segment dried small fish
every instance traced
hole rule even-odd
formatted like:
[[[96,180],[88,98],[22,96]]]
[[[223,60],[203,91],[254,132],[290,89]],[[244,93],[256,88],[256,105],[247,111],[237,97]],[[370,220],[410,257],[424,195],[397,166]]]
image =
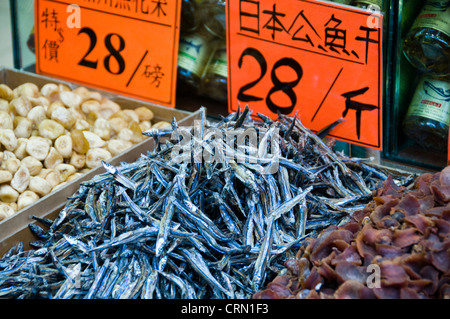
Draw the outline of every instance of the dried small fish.
[[[357,209],[371,200],[371,193],[388,174],[362,159],[353,159],[332,151],[314,134],[303,126],[297,117],[280,116],[276,121],[259,114],[260,120],[253,119],[247,106],[242,110],[223,118],[219,123],[209,123],[204,113],[194,127],[180,127],[172,120],[172,129],[158,130],[152,129],[143,133],[155,139],[158,146],[132,163],[122,163],[116,166],[103,162],[106,172],[82,183],[53,221],[38,218],[29,226],[39,240],[33,243],[35,249],[24,251],[20,243],[0,259],[0,297],[8,298],[249,298],[284,269],[284,262],[302,246],[308,237],[314,237],[322,229],[341,222]],[[410,183],[411,179],[398,174],[398,185]]]

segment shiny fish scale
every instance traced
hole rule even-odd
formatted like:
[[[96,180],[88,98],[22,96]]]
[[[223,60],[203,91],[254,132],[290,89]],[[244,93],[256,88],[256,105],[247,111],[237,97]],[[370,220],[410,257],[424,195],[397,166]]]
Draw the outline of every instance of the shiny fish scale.
[[[221,157],[225,160],[219,163],[184,163],[181,159],[192,158],[195,154],[183,154],[176,158],[171,158],[171,150],[178,140],[167,140],[132,163],[121,163],[117,167],[104,162],[105,172],[81,184],[77,192],[68,199],[64,207],[53,221],[35,218],[37,224],[29,228],[39,239],[30,244],[36,248],[25,252],[21,243],[11,248],[0,260],[0,297],[5,298],[235,298],[249,298],[283,269],[286,258],[293,255],[308,237],[314,237],[322,228],[342,222],[350,214],[370,201],[372,191],[389,173],[372,165],[364,159],[353,159],[332,151],[297,119],[281,115],[275,122],[262,115],[260,121],[252,119],[247,106],[242,113],[238,111],[213,124],[206,122],[204,113],[195,140],[210,156],[216,152],[222,156],[228,146],[223,141],[213,140],[208,128],[213,128],[225,133],[241,134],[248,128],[254,128],[265,137],[257,147],[237,147],[234,158]],[[281,132],[279,168],[275,173],[268,173],[274,160],[267,152],[271,145],[270,135],[277,129]],[[171,134],[170,130],[150,130],[144,133],[158,140]],[[412,177],[394,176],[400,184],[411,183]],[[239,161],[248,153],[258,161],[253,163]]]

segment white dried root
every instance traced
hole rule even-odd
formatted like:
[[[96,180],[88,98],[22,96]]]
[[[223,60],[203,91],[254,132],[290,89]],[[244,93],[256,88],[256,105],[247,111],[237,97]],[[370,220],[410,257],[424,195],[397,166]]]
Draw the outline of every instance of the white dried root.
[[[56,172],[58,172],[59,173],[61,182],[62,182],[66,181],[69,176],[75,173],[76,173],[76,169],[73,165],[61,163],[62,164],[59,164],[54,168]]]
[[[160,121],[152,125],[152,128],[159,129],[170,128],[172,127],[171,123],[170,123],[166,121]]]
[[[39,200],[40,197],[35,192],[28,190],[25,191],[19,195],[17,202],[17,209],[20,210],[32,204],[38,200]]]
[[[79,130],[75,129],[70,132],[72,141],[72,145],[73,151],[74,151],[80,154],[86,154],[89,149],[90,146],[88,141],[83,133],[84,131]]]
[[[34,107],[28,112],[27,117],[35,126],[38,126],[43,120],[47,118],[46,113],[44,106],[39,105]]]
[[[27,153],[37,159],[37,160],[44,161],[48,154],[50,150],[50,147],[46,139],[42,137],[38,136],[31,136],[28,141],[26,149]]]
[[[91,112],[95,113],[99,113],[100,107],[100,102],[95,100],[87,100],[81,104],[81,111],[85,114],[87,114]]]
[[[148,108],[144,106],[140,106],[142,107],[139,107],[134,110],[137,115],[138,115],[139,121],[150,121],[153,119],[154,115],[154,113]]]
[[[26,138],[18,138],[17,141],[17,146],[15,150],[14,149],[14,153],[17,159],[21,160],[27,156],[28,154],[26,150],[27,142],[28,144],[28,139]]]
[[[9,102],[10,101],[14,98],[14,95],[13,91],[8,85],[4,84],[0,84],[0,99],[3,99]]]
[[[1,221],[15,214],[15,212],[13,208],[9,205],[5,203],[0,203],[0,221]]]
[[[64,104],[65,105],[68,107],[79,107],[82,102],[83,102],[83,98],[79,95],[71,91],[60,91],[59,93],[59,97]]]
[[[13,126],[13,120],[9,113],[5,111],[0,111],[0,129],[11,129],[11,131],[14,127]]]
[[[59,89],[57,84],[53,83],[47,83],[42,86],[40,92],[42,96],[49,98],[54,94],[55,94],[59,93]]]
[[[20,166],[20,160],[18,159],[14,156],[6,159],[2,161],[2,163],[0,166],[3,169],[5,169],[13,174],[15,174],[19,168]]]
[[[73,165],[76,169],[80,170],[84,168],[86,164],[86,155],[77,153],[78,152],[73,152],[69,162],[69,164]]]
[[[101,161],[107,161],[112,158],[111,154],[109,151],[102,148],[94,148],[89,150],[86,154],[86,166],[89,168],[94,168],[101,165]]]
[[[139,124],[141,131],[143,132],[151,128],[152,126],[151,122],[149,121],[141,121]]]
[[[12,129],[0,129],[0,144],[4,146],[5,149],[9,151],[13,151],[16,149],[17,145],[17,139]]]
[[[39,174],[43,168],[43,163],[32,156],[27,156],[21,160],[21,166],[24,166],[28,169],[30,176],[35,176]]]
[[[37,176],[33,176],[30,178],[29,189],[37,194],[42,197],[50,193],[52,189],[51,185],[48,181],[41,177]]]
[[[13,175],[10,171],[2,169],[0,171],[0,184],[8,182],[12,181]]]
[[[133,121],[136,122],[140,122],[138,114],[133,110],[131,109],[123,109],[122,111],[127,118],[129,119],[129,123]]]
[[[54,147],[63,158],[70,158],[72,155],[73,150],[72,149],[73,145],[72,142],[72,138],[68,135],[61,135],[61,136],[57,138],[54,142]]]
[[[108,122],[110,125],[110,127],[115,136],[117,134],[120,132],[120,131],[128,127],[128,122],[123,118],[118,117],[108,118]]]
[[[98,118],[94,123],[93,128],[93,133],[94,133],[104,140],[109,140],[111,136],[111,129],[110,124],[106,119],[102,118]]]
[[[28,168],[24,165],[22,165],[15,173],[13,178],[10,183],[11,187],[15,189],[17,192],[22,193],[26,190],[29,184],[30,180],[30,174]]]
[[[23,96],[19,96],[21,97],[15,98],[10,102],[10,109],[14,111],[17,115],[21,116],[26,117],[28,113],[31,109],[32,105],[30,101],[27,97]]]
[[[76,118],[75,118],[70,110],[62,106],[57,106],[59,107],[54,108],[52,112],[51,113],[51,119],[57,122],[63,126],[64,128],[69,130],[74,126],[76,122]]]
[[[74,173],[72,175],[68,176],[65,182],[68,183],[83,175],[82,173],[78,172]]]
[[[44,119],[39,125],[39,132],[40,136],[48,138],[51,140],[54,140],[65,133],[65,131],[64,126],[63,126],[59,123],[53,120],[49,119]]]
[[[107,142],[107,148],[109,152],[110,152],[112,156],[115,156],[123,152],[129,148],[130,148],[134,145],[133,144],[132,142],[119,139],[112,139]]]
[[[49,169],[54,168],[58,165],[64,162],[64,158],[63,157],[54,147],[50,147],[50,148],[49,152],[47,156],[44,160],[44,166]]]
[[[40,92],[38,86],[35,84],[30,82],[26,82],[16,87],[13,91],[14,95],[20,97],[20,96],[33,97],[38,97]]]
[[[77,119],[74,128],[73,126],[73,130],[78,130],[80,131],[89,130],[91,126],[90,126],[89,122],[88,122],[84,119]]]
[[[12,186],[5,184],[1,185],[0,186],[0,201],[7,203],[11,203],[16,202],[19,195],[19,194]]]
[[[100,137],[96,134],[92,132],[88,131],[83,131],[83,134],[87,141],[88,141],[90,149],[95,148],[100,148],[106,145],[106,142]]]
[[[6,112],[8,113],[10,112],[10,108],[9,103],[8,101],[0,98],[0,111]]]
[[[56,186],[62,183],[61,177],[59,173],[54,169],[43,169],[39,175],[39,177],[40,177],[44,179],[51,185],[52,189]]]
[[[14,120],[14,133],[17,138],[27,138],[31,136],[32,128],[33,124],[31,120],[26,117],[17,116]]]

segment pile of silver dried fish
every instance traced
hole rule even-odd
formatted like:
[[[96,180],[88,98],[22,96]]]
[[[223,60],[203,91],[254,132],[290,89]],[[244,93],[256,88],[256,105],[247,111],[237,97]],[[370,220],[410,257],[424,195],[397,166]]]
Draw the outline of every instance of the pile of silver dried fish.
[[[324,227],[342,222],[354,211],[362,208],[371,200],[372,191],[387,177],[387,173],[362,159],[353,159],[334,152],[325,145],[320,138],[304,127],[298,119],[285,116],[273,121],[260,114],[260,120],[252,119],[246,107],[216,123],[208,123],[203,113],[201,121],[189,128],[179,128],[174,120],[171,131],[149,130],[144,132],[157,140],[157,147],[132,163],[122,163],[116,167],[103,162],[106,172],[82,184],[77,192],[70,197],[55,220],[34,217],[37,223],[30,223],[30,229],[39,238],[30,245],[34,248],[26,251],[20,242],[0,259],[0,298],[249,298],[284,269],[284,261],[295,253],[307,237],[313,237]],[[414,179],[410,176],[394,176],[399,184],[406,185]],[[251,141],[257,135],[257,143]]]

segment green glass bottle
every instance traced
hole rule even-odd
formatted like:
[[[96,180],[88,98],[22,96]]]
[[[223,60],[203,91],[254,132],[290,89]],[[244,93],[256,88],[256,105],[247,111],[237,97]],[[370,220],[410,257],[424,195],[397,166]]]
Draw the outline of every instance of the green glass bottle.
[[[203,25],[200,28],[193,32],[180,37],[177,66],[177,92],[186,93],[190,95],[194,95],[198,94],[202,75],[211,53],[214,46],[214,41],[217,37],[212,33]]]
[[[202,94],[211,98],[218,101],[223,102],[227,101],[227,56],[226,43],[225,39],[221,39],[216,46],[209,61],[202,79],[200,92]]]

